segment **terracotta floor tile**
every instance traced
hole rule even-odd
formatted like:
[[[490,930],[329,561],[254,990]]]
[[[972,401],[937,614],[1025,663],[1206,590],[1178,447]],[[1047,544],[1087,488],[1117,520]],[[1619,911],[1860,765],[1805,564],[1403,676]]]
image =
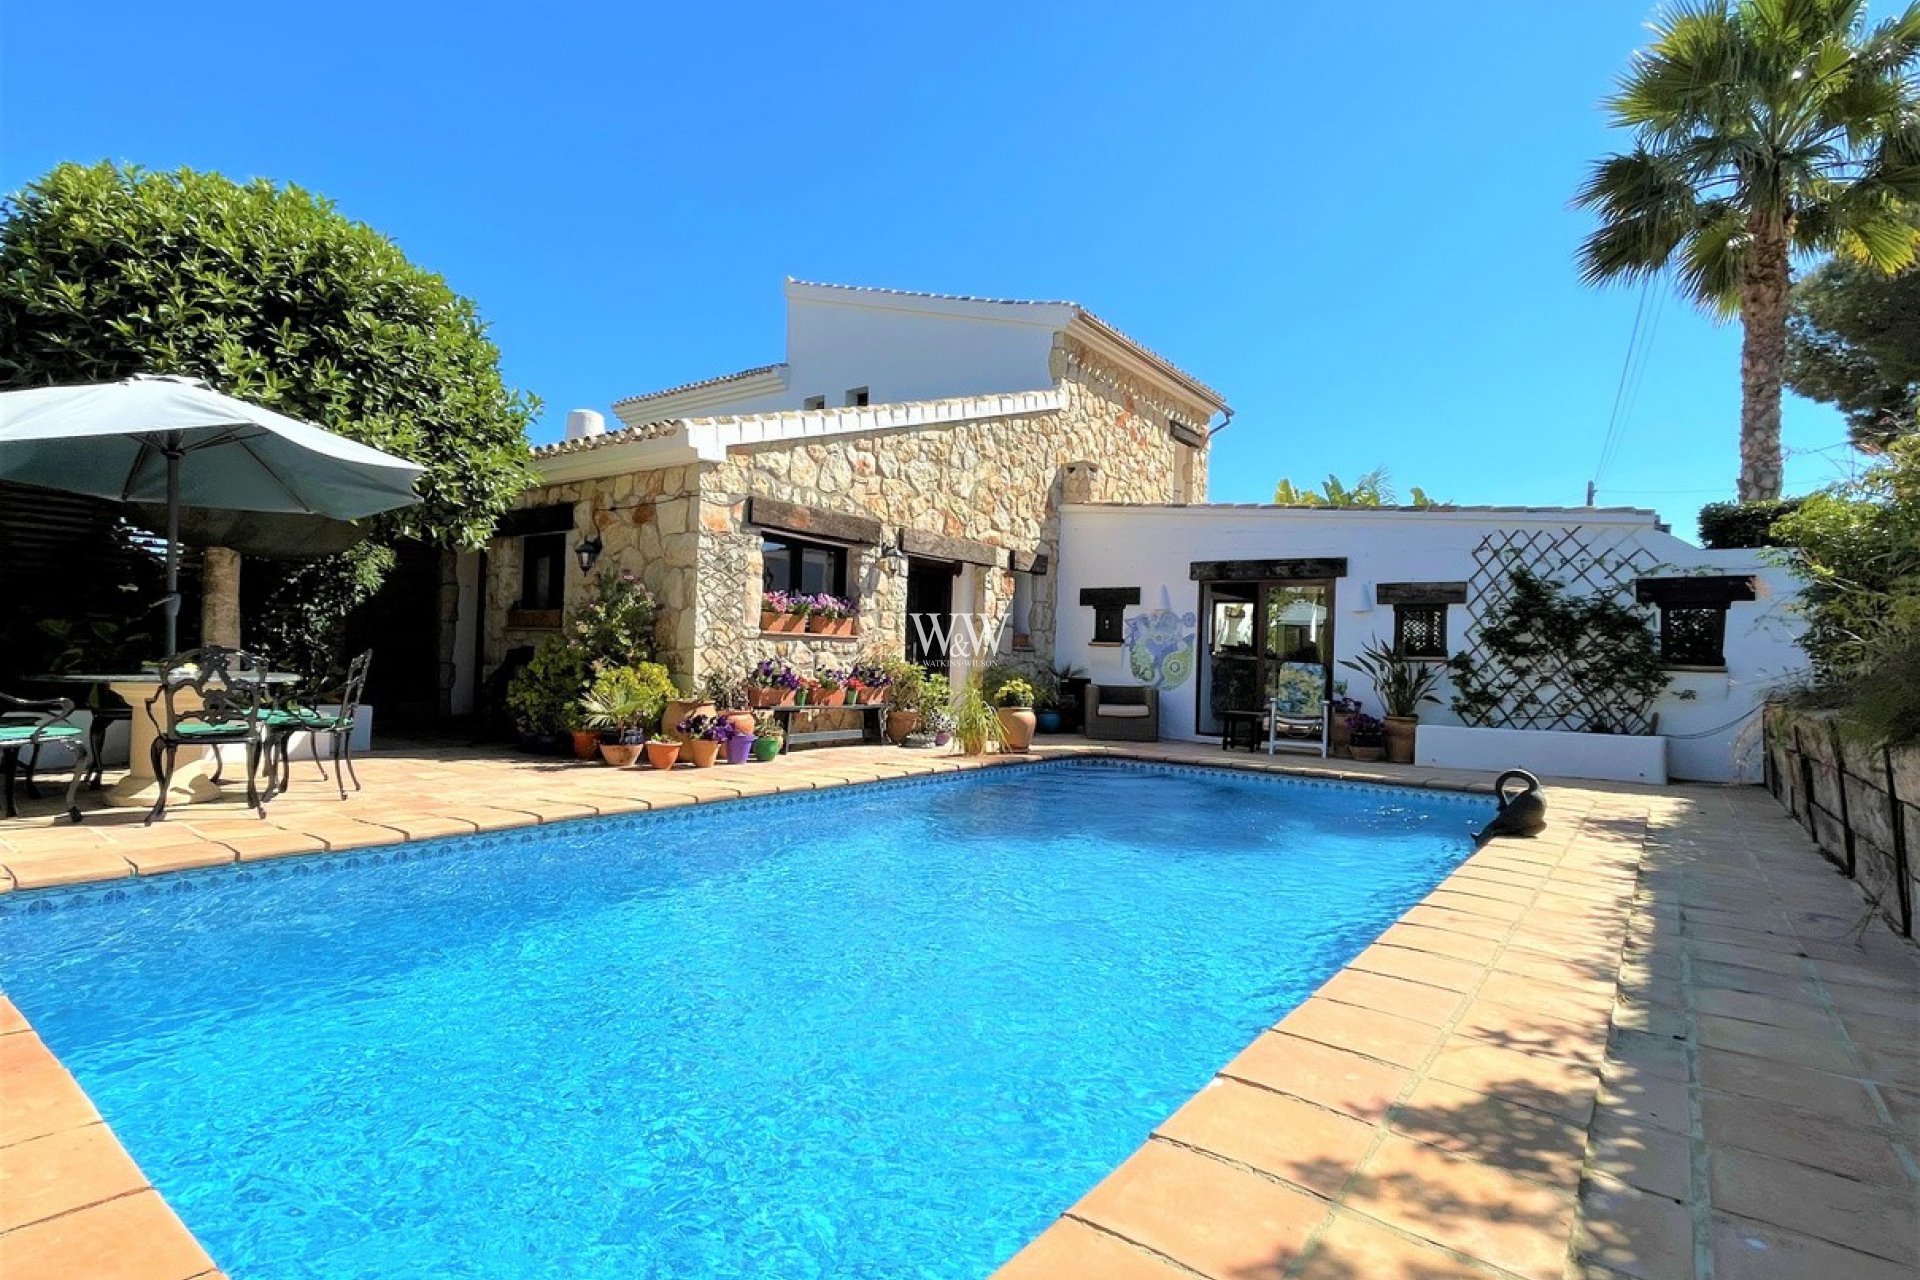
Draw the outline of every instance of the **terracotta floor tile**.
[[[0,1147],[0,1233],[41,1220],[145,1188],[148,1182],[105,1124],[91,1124]]]
[[[1853,1179],[1898,1188],[1909,1184],[1908,1174],[1891,1140],[1880,1132],[1855,1126],[1835,1116],[1708,1089],[1701,1092],[1702,1125],[1710,1145],[1737,1147],[1818,1168]]]
[[[1654,1125],[1637,1122],[1604,1110],[1597,1113],[1589,1137],[1588,1157],[1592,1168],[1616,1181],[1678,1200],[1691,1200],[1691,1141],[1686,1134]]]
[[[1292,1280],[1486,1280],[1488,1272],[1437,1247],[1408,1238],[1356,1213],[1338,1212],[1304,1263],[1292,1273]]]
[[[1459,1013],[1465,998],[1458,993],[1441,988],[1353,969],[1345,969],[1330,979],[1314,994],[1318,997],[1385,1013],[1435,1026],[1445,1025]]]
[[[1713,1207],[1730,1214],[1794,1231],[1908,1265],[1920,1262],[1920,1201],[1912,1187],[1896,1190],[1857,1182],[1829,1173],[1735,1148],[1710,1149],[1710,1184]]]
[[[1689,1210],[1679,1201],[1625,1185],[1594,1178],[1581,1187],[1578,1220],[1573,1243],[1577,1257],[1602,1265],[1615,1273],[1644,1280],[1665,1280],[1692,1275],[1694,1259],[1692,1219]]]
[[[1705,1047],[1741,1053],[1837,1074],[1851,1074],[1857,1069],[1854,1055],[1833,1035],[1773,1026],[1702,1013],[1697,1020],[1699,1042]]]
[[[1199,1092],[1155,1131],[1162,1136],[1250,1166],[1330,1197],[1335,1195],[1373,1142],[1377,1129],[1364,1121],[1287,1096],[1229,1079],[1221,1079]]]
[[[1607,1039],[1606,1023],[1597,1015],[1581,1021],[1566,1020],[1483,1000],[1470,1005],[1453,1029],[1457,1033],[1505,1048],[1594,1065],[1601,1059]]]
[[[1412,1079],[1410,1071],[1286,1034],[1265,1032],[1221,1071],[1223,1075],[1260,1085],[1375,1123],[1384,1117],[1389,1106]]]
[[[1473,881],[1445,882],[1425,898],[1425,905],[1510,924],[1518,921],[1525,912],[1525,906],[1520,903],[1472,892]]]
[[[1417,1067],[1433,1051],[1442,1036],[1439,1029],[1433,1025],[1315,997],[1299,1005],[1276,1026],[1275,1030],[1405,1067]]]
[[[1459,992],[1471,991],[1481,980],[1485,970],[1483,965],[1470,961],[1458,960],[1401,947],[1376,943],[1362,952],[1348,965],[1349,969],[1380,974]]]
[[[1834,1033],[1833,1017],[1820,1007],[1787,1000],[1776,996],[1715,987],[1701,987],[1696,990],[1695,1006],[1700,1013],[1795,1029],[1811,1033]]]
[[[1711,1088],[1829,1114],[1847,1123],[1868,1127],[1880,1123],[1880,1114],[1866,1090],[1857,1080],[1790,1064],[1711,1048],[1700,1049],[1702,1084]]]
[[[213,1271],[214,1263],[155,1191],[148,1190],[125,1196],[0,1235],[0,1277],[83,1277],[87,1280],[187,1280]]]
[[[1654,1035],[1616,1027],[1606,1046],[1607,1059],[1616,1064],[1613,1074],[1624,1074],[1623,1069],[1629,1069],[1637,1075],[1649,1075],[1682,1082],[1690,1081],[1692,1074],[1685,1040],[1671,1036]]]
[[[1532,951],[1508,949],[1493,962],[1496,970],[1522,977],[1550,983],[1597,996],[1604,996],[1611,1000],[1617,981],[1617,961],[1591,960],[1584,962],[1560,959]]]
[[[1400,919],[1407,924],[1439,929],[1477,938],[1497,941],[1504,939],[1513,927],[1512,922],[1435,905],[1429,899],[1410,908]]]
[[[1326,1203],[1256,1174],[1162,1141],[1143,1146],[1074,1207],[1071,1214],[1208,1275],[1235,1280],[1281,1280],[1315,1227],[1327,1216]]]
[[[1494,941],[1421,926],[1396,924],[1384,931],[1378,940],[1379,944],[1404,948],[1483,965],[1491,962],[1499,950],[1499,944]]]
[[[1811,981],[1802,976],[1696,959],[1691,964],[1692,979],[1696,987],[1746,992],[1817,1007],[1823,1002],[1821,994]]]
[[[8,998],[0,993],[0,1035],[16,1034],[29,1029],[26,1020]]]
[[[0,1036],[0,1146],[98,1122],[99,1116],[77,1083],[34,1033]]]
[[[73,848],[45,853],[35,852],[9,855],[5,867],[17,889],[32,889],[126,878],[133,874],[133,868],[119,852],[105,845],[93,848]]]
[[[1552,1114],[1575,1124],[1587,1124],[1599,1084],[1597,1073],[1585,1066],[1495,1046],[1463,1036],[1449,1040],[1427,1070],[1431,1078]]]
[[[1489,1002],[1530,1013],[1569,1022],[1604,1021],[1609,1015],[1614,1001],[1609,993],[1570,989],[1553,983],[1494,970],[1489,974],[1477,993],[1478,1001]]]
[[[1394,1131],[1453,1154],[1468,1157],[1517,1172],[1547,1184],[1571,1189],[1578,1183],[1587,1134],[1582,1127],[1548,1113],[1432,1079],[1421,1081],[1405,1101],[1394,1109],[1389,1122]]]
[[[236,854],[225,845],[209,840],[147,848],[129,848],[124,855],[139,875],[149,875],[228,864],[235,861]]]
[[[1571,1194],[1546,1190],[1495,1167],[1449,1156],[1409,1139],[1388,1138],[1362,1168],[1345,1201],[1346,1207],[1534,1280],[1560,1280],[1575,1206]]]
[[[326,849],[323,841],[303,833],[273,829],[262,829],[255,835],[224,837],[222,842],[235,853],[241,862],[322,852]]]
[[[1192,1273],[1177,1267],[1139,1247],[1072,1218],[1059,1219],[993,1275],[996,1280],[1191,1280]]]
[[[1783,1229],[1723,1215],[1714,1215],[1712,1226],[1712,1252],[1715,1280],[1912,1280],[1914,1273],[1909,1267]]]

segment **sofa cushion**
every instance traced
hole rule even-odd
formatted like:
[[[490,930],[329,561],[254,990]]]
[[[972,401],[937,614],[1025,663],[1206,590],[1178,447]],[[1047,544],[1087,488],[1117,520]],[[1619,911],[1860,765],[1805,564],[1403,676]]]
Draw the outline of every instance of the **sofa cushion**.
[[[1150,707],[1138,704],[1116,704],[1102,703],[1097,706],[1096,714],[1104,718],[1146,718],[1150,713]]]

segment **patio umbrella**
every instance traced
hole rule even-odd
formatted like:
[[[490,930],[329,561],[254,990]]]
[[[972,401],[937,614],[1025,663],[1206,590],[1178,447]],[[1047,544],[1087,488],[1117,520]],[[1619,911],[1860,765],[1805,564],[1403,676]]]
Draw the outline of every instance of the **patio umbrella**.
[[[0,479],[138,504],[163,504],[167,514],[166,646],[170,654],[176,646],[180,523],[182,508],[297,514],[349,521],[418,502],[412,486],[423,468],[285,415],[215,392],[197,380],[142,375],[113,383],[0,392]]]

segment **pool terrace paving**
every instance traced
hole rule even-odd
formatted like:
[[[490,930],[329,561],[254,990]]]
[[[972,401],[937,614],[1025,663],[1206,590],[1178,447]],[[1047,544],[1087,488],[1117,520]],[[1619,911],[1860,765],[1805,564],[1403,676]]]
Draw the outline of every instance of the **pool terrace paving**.
[[[1003,1268],[999,1280],[1447,1280],[1450,1276],[1539,1280],[1873,1280],[1920,1273],[1920,952],[1867,917],[1867,904],[1760,789],[1552,784],[1550,825],[1539,839],[1495,841],[1475,854],[1310,998],[1228,1063],[1128,1159]],[[375,753],[360,770],[367,789],[344,803],[307,768],[261,821],[237,805],[193,806],[148,829],[129,811],[99,810],[79,827],[55,821],[50,798],[0,828],[0,891],[121,879],[205,866],[1013,763],[873,747],[798,753],[767,765],[654,774],[459,748]],[[21,1016],[0,998],[0,1277],[85,1275],[103,1280],[186,1280],[220,1274]],[[1224,752],[1185,744],[1101,744],[1046,738],[1036,758],[1089,753],[1421,785],[1485,789],[1487,775]]]

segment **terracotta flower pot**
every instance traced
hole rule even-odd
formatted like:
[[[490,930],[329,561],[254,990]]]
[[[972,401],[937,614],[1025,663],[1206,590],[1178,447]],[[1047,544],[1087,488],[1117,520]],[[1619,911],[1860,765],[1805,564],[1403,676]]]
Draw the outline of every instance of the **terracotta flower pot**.
[[[721,744],[714,740],[701,738],[691,738],[683,741],[681,750],[696,768],[712,767],[715,763]]]
[[[1351,745],[1349,749],[1351,758],[1359,762],[1376,762],[1382,759],[1385,752],[1382,746],[1367,746]]]
[[[750,736],[754,734],[756,727],[755,717],[750,711],[736,710],[730,710],[721,714],[721,718],[729,722],[738,733]]]
[[[1410,764],[1414,762],[1416,731],[1418,722],[1417,717],[1387,716],[1385,720],[1385,749],[1388,762],[1399,764]]]
[[[897,746],[903,744],[908,734],[918,728],[920,724],[919,712],[908,710],[896,710],[888,713],[885,720],[885,734],[889,742]]]
[[[662,725],[664,733],[683,743],[687,737],[675,727],[681,721],[697,714],[712,716],[716,709],[711,702],[698,699],[683,698],[668,700],[662,716]]]
[[[995,710],[1001,725],[1003,746],[1005,751],[1023,753],[1029,748],[1037,726],[1037,716],[1031,708],[1017,707],[1002,707]]]
[[[1350,746],[1350,729],[1344,716],[1335,715],[1330,719],[1328,741],[1330,758],[1349,758]]]
[[[844,705],[846,697],[846,689],[837,689],[831,693],[823,693],[818,690],[814,691],[811,705],[826,707],[836,707]]]
[[[642,744],[610,743],[602,742],[600,746],[600,754],[607,764],[616,768],[632,767],[642,750]]]
[[[749,704],[754,708],[763,709],[791,704],[795,690],[777,687],[768,687],[752,686],[750,690]]]
[[[577,760],[590,761],[596,758],[601,744],[598,732],[593,730],[573,730],[571,734],[572,749]]]
[[[654,769],[669,770],[676,766],[682,745],[678,742],[663,743],[648,742],[645,749],[649,764]]]
[[[763,633],[787,634],[798,633],[805,631],[806,619],[800,615],[763,611],[761,615],[760,627]]]

